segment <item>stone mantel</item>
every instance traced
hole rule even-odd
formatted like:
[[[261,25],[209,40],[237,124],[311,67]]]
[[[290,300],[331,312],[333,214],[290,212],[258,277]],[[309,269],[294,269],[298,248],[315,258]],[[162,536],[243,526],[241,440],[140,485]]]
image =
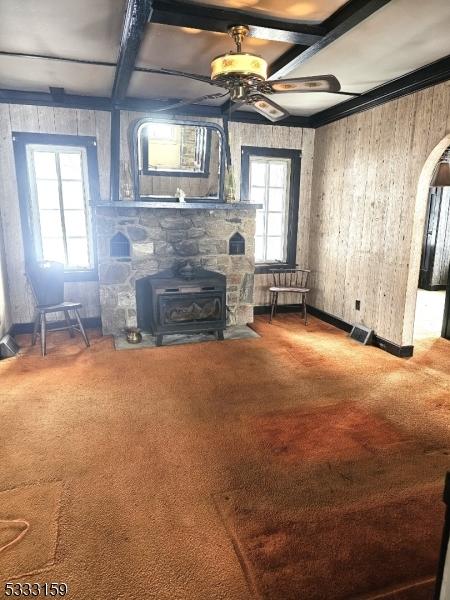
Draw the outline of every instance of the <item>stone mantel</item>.
[[[190,210],[194,209],[215,210],[254,210],[262,208],[262,204],[247,202],[223,203],[225,202],[170,202],[172,201],[162,202],[132,201],[116,201],[114,202],[100,202],[94,206],[96,210],[100,208],[121,209],[134,209],[138,208],[153,209],[169,209]]]

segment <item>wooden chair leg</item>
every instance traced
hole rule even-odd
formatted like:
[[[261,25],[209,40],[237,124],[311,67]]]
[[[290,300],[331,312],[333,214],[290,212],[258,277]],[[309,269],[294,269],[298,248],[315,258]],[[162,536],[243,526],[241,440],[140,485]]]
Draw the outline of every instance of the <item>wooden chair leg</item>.
[[[275,313],[276,309],[277,302],[278,296],[277,292],[272,292],[272,295],[271,310],[269,322],[272,323],[273,317]]]
[[[70,314],[69,316],[69,311],[65,310],[64,312],[65,318],[68,328],[69,334],[71,338],[75,337],[75,333],[73,330],[73,326],[71,325]]]
[[[41,347],[41,352],[42,356],[46,356],[46,324],[47,326],[46,320],[46,316],[44,312],[40,314],[40,321],[41,331],[40,335]]]
[[[40,326],[41,314],[38,310],[35,316],[33,330],[31,341],[33,347],[36,343],[37,338],[38,330]]]
[[[87,347],[91,346],[90,345],[89,341],[87,336],[83,325],[79,314],[77,309],[74,309],[75,317],[82,336]]]
[[[307,324],[307,309],[306,298],[306,294],[303,294],[303,306],[304,322],[306,326]]]

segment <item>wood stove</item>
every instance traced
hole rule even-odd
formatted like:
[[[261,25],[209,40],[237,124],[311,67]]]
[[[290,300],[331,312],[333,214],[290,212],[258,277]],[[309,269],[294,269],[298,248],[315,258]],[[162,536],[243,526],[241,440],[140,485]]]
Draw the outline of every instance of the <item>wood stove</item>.
[[[169,269],[143,278],[136,281],[136,293],[137,319],[138,325],[142,330],[151,332],[156,338],[156,344],[161,347],[164,335],[173,334],[193,334],[203,332],[210,332],[215,334],[218,339],[223,340],[223,331],[226,326],[226,277],[222,274],[200,268],[188,263],[177,269]]]

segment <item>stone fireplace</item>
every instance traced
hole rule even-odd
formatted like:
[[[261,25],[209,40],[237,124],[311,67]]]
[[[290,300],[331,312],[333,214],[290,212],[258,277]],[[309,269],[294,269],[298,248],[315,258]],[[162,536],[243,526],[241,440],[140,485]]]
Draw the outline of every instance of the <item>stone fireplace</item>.
[[[96,208],[97,250],[99,274],[102,327],[105,334],[121,334],[126,327],[137,326],[136,282],[165,270],[176,270],[182,265],[188,263],[194,267],[222,274],[226,279],[226,291],[225,295],[227,324],[242,325],[253,321],[254,251],[255,205],[244,203],[216,205],[212,208],[168,205],[164,206],[125,202],[100,204]],[[234,254],[236,237],[240,240],[241,254]]]

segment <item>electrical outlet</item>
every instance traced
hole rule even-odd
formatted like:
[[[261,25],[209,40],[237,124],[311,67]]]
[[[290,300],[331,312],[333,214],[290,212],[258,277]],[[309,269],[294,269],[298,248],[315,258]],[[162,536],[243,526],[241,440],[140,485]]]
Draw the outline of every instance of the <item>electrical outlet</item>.
[[[360,300],[356,300],[355,303],[355,308],[356,310],[360,310]]]

